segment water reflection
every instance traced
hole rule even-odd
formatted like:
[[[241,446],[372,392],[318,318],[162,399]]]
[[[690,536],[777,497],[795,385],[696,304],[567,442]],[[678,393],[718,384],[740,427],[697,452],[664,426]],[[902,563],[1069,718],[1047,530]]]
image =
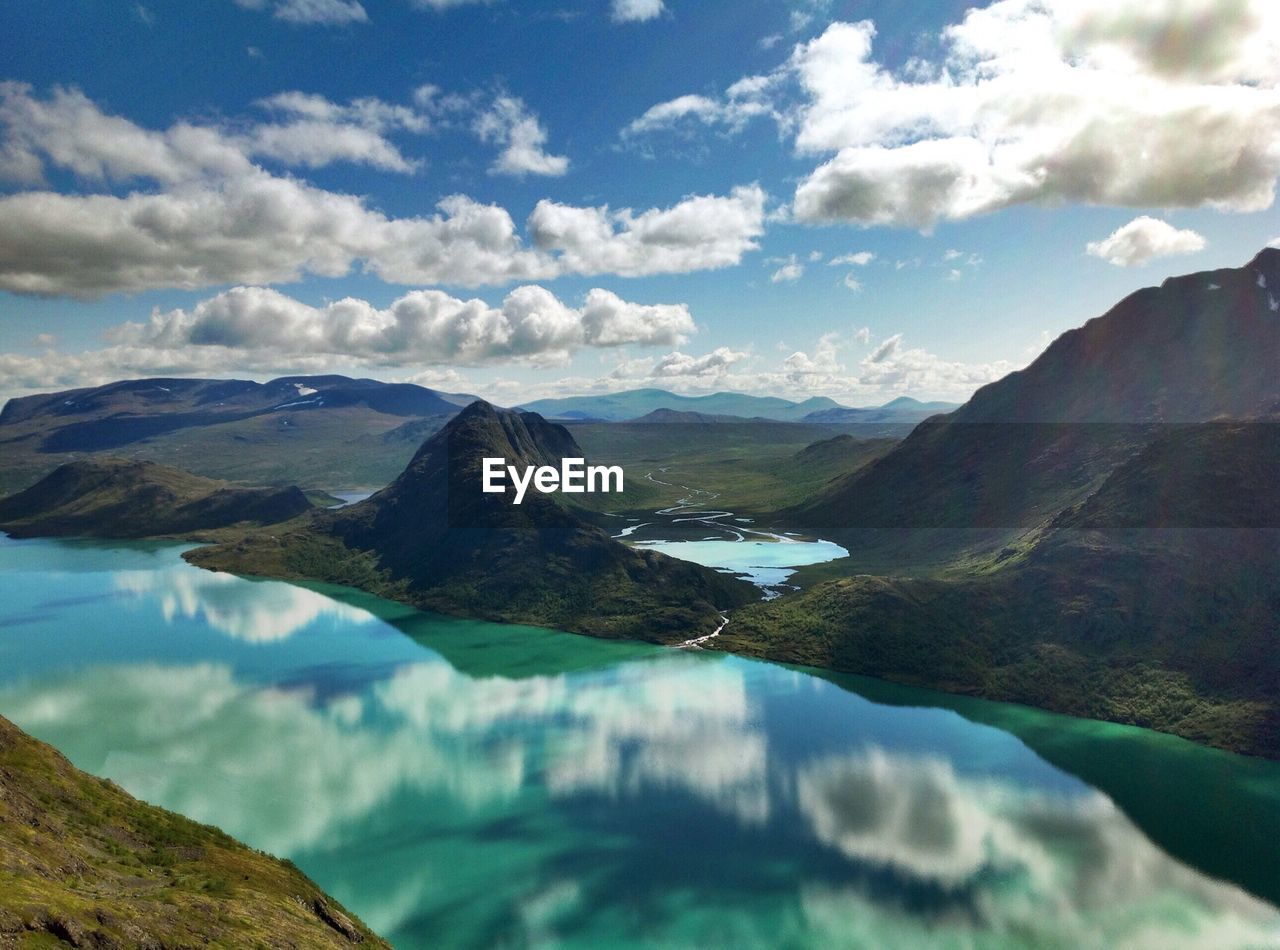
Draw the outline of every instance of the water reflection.
[[[111,576],[116,590],[141,598],[151,598],[159,607],[166,621],[171,623],[177,617],[202,621],[215,630],[245,642],[266,643],[287,639],[321,617],[352,624],[372,623],[377,619],[370,613],[302,587],[275,581],[250,581],[230,574],[205,571],[184,564],[157,570],[114,570]]]
[[[372,611],[309,590],[200,572],[170,558],[159,565],[77,575],[76,596],[67,596],[64,576],[25,572],[19,595],[0,601],[0,622],[40,604],[56,619],[41,628],[48,647],[40,665],[22,666],[26,653],[7,643],[11,670],[0,670],[0,712],[136,794],[222,828],[256,846],[290,858],[400,946],[540,945],[1059,946],[1280,946],[1280,913],[1270,905],[1168,856],[1099,791],[1050,766],[1006,732],[973,724],[946,710],[884,706],[797,671],[739,660],[588,641],[550,632],[396,613],[396,624],[420,638],[403,637]],[[112,631],[91,655],[77,649],[94,623]],[[323,620],[325,635],[293,636]]]

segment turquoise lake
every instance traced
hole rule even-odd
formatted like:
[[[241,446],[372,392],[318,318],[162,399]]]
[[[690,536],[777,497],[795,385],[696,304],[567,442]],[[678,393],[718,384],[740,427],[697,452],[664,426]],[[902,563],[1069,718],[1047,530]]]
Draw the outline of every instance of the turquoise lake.
[[[399,947],[1267,947],[1280,947],[1280,764],[1235,756],[1151,732],[717,654],[599,641],[551,631],[438,617],[345,590],[249,580],[193,569],[174,545],[0,540],[0,714],[141,798],[218,826],[255,847],[288,858]]]

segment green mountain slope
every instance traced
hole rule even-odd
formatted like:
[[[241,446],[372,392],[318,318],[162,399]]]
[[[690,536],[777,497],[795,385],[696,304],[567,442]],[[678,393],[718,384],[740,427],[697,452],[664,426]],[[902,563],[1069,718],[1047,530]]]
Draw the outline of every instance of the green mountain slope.
[[[187,558],[200,566],[242,573],[324,580],[355,586],[418,606],[486,618],[540,624],[601,636],[671,641],[711,632],[720,623],[719,612],[756,598],[754,587],[723,574],[619,543],[561,503],[569,496],[529,493],[518,507],[509,495],[481,492],[481,459],[498,456],[515,465],[559,464],[560,458],[584,455],[568,431],[533,414],[498,409],[477,401],[422,445],[407,468],[393,483],[364,502],[336,512],[318,512],[293,530],[257,533],[237,542],[190,552]]]
[[[54,749],[29,737],[0,717],[0,946],[150,947],[221,946],[327,947],[388,946],[293,866],[248,848],[215,829],[138,801],[113,784],[78,771]]]
[[[1146,726],[1231,749],[1280,759],[1280,419],[1171,427],[1107,477],[1096,492],[982,568],[943,577],[864,576],[818,584],[800,594],[736,611],[717,647],[1049,708],[1061,712]]]
[[[275,524],[295,517],[313,508],[306,496],[296,487],[269,489],[238,488],[155,463],[104,457],[64,464],[32,487],[0,500],[0,529],[18,537],[64,535],[127,538],[182,535],[240,524]]]
[[[1139,451],[1169,425],[1268,412],[1280,403],[1280,317],[1274,307],[1280,286],[1280,249],[1266,249],[1246,266],[1175,278],[1129,296],[1106,314],[1060,337],[1031,365],[981,389],[960,409],[920,424],[892,453],[783,514],[786,519],[846,543],[857,555],[851,569],[879,570],[888,565],[936,566],[976,552],[993,551],[1087,497],[1115,467]]]

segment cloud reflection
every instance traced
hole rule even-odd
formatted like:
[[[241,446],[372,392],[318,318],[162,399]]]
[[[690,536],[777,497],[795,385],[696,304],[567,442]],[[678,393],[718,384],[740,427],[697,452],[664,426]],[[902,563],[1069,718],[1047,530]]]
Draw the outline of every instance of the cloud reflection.
[[[856,755],[835,757],[810,764],[797,774],[798,805],[817,838],[855,862],[891,871],[905,886],[933,894],[932,911],[874,900],[866,889],[811,882],[801,890],[805,915],[817,931],[829,931],[838,946],[917,945],[944,934],[958,946],[982,945],[1023,935],[1029,944],[1055,946],[1196,947],[1254,947],[1280,944],[1280,911],[1233,885],[1212,879],[1178,862],[1153,845],[1105,795],[1095,792],[1080,796],[1047,795],[993,779],[964,779],[945,760],[894,755],[877,748]]]
[[[249,581],[231,574],[208,571],[186,565],[155,570],[129,570],[112,572],[112,582],[116,590],[155,600],[168,623],[179,617],[191,620],[202,620],[211,627],[238,640],[259,644],[283,641],[323,616],[339,622],[362,624],[377,620],[368,612],[304,588],[278,581]]]

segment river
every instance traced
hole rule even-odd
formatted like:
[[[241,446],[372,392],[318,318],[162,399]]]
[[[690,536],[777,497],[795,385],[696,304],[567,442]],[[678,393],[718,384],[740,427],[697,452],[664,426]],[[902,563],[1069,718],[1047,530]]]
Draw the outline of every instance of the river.
[[[343,589],[249,580],[200,571],[180,560],[181,545],[0,540],[0,712],[91,771],[148,800],[221,827],[254,846],[288,858],[398,946],[740,947],[1081,946],[1279,946],[1280,765],[1198,747],[1170,736],[717,654],[601,641],[546,630],[439,617]]]

